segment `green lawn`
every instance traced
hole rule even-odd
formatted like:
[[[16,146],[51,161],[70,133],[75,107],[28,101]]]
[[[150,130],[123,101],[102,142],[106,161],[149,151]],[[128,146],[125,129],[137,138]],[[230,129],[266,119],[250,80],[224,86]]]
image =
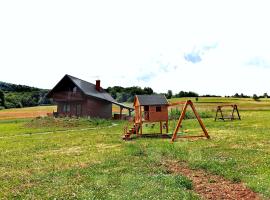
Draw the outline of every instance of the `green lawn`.
[[[211,140],[201,139],[195,140],[179,139],[172,145],[168,139],[157,139],[141,138],[126,142],[121,140],[123,129],[126,122],[120,121],[89,120],[85,119],[77,120],[64,119],[56,122],[49,119],[36,119],[4,120],[0,121],[0,199],[126,199],[200,199],[190,188],[190,182],[184,176],[172,174],[161,164],[169,160],[186,161],[190,167],[204,169],[209,172],[223,176],[235,182],[241,181],[254,191],[259,193],[266,198],[270,198],[270,110],[270,102],[266,101],[256,102],[249,100],[236,100],[240,105],[240,113],[243,120],[230,122],[214,122],[213,118],[203,119],[211,137]],[[185,120],[184,128],[193,131],[198,129],[194,121]],[[154,132],[160,129],[156,126],[152,129],[148,127],[145,131]],[[204,105],[208,110],[208,104],[215,105],[204,98]],[[248,107],[252,103],[250,111],[246,107],[241,111],[241,105]],[[174,127],[175,123],[170,121],[170,129]]]

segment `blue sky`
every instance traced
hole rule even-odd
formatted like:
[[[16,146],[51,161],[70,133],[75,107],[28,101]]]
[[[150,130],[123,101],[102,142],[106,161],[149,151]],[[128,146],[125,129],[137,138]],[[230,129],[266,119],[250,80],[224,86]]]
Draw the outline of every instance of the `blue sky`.
[[[131,1],[126,0],[74,1],[59,1],[55,0],[41,1],[29,1],[0,1],[0,80],[8,82],[24,84],[45,88],[51,88],[66,74],[70,74],[92,82],[99,78],[103,87],[116,85],[129,86],[135,85],[151,87],[158,92],[166,92],[169,88],[176,92],[181,90],[194,91],[203,94],[231,95],[236,93],[255,94],[270,93],[270,48],[269,1],[257,0],[242,0],[234,1],[230,0],[178,1],[165,0]]]

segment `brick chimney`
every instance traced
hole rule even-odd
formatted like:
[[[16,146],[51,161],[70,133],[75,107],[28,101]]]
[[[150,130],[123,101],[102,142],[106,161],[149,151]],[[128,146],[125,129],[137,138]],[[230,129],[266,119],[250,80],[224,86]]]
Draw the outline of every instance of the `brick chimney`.
[[[96,80],[96,90],[100,92],[101,90],[100,82],[102,82],[100,80]]]

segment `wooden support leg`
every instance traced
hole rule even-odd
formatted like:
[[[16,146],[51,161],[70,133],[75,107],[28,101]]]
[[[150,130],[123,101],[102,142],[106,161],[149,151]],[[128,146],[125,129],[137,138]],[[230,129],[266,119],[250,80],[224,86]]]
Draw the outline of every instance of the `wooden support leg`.
[[[235,106],[239,120],[241,120],[241,118],[236,104]]]
[[[205,135],[209,140],[210,136],[209,136],[207,131],[200,117],[199,116],[199,115],[196,110],[192,102],[191,101],[189,102],[192,109],[197,119],[198,120],[201,127],[202,128]]]
[[[160,122],[160,132],[162,135],[162,128],[163,130],[162,123],[162,122]]]
[[[233,110],[231,116],[231,120],[234,120],[234,117],[235,107],[234,105]]]
[[[166,133],[168,133],[169,132],[168,127],[168,121],[166,121]]]
[[[219,108],[217,108],[216,112],[215,121],[216,121],[218,116]]]
[[[223,114],[221,109],[220,108],[221,118],[224,122],[225,120]]]

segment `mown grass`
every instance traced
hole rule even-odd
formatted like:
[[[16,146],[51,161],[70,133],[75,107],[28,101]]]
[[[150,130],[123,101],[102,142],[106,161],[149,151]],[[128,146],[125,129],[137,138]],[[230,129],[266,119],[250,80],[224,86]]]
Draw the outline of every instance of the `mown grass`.
[[[166,161],[170,160],[185,161],[190,167],[204,169],[209,172],[223,176],[235,182],[242,182],[246,185],[266,198],[270,198],[270,111],[260,110],[260,105],[257,110],[241,111],[242,121],[214,122],[213,118],[207,118],[203,119],[212,139],[178,139],[176,143],[171,144],[168,139],[139,138],[126,142],[121,140],[123,128],[126,122],[118,121],[109,121],[97,122],[84,119],[71,122],[64,118],[57,128],[54,121],[46,122],[47,118],[33,120],[29,119],[21,120],[0,121],[0,199],[7,199],[131,199],[200,199],[192,190],[192,183],[186,178],[180,175],[171,174],[165,166]],[[191,119],[184,122],[183,129],[189,129],[188,135],[200,131],[195,120]],[[158,123],[154,128],[144,127],[146,132],[159,132]],[[174,127],[176,122],[170,121],[170,132]],[[113,122],[117,126],[110,126]]]

